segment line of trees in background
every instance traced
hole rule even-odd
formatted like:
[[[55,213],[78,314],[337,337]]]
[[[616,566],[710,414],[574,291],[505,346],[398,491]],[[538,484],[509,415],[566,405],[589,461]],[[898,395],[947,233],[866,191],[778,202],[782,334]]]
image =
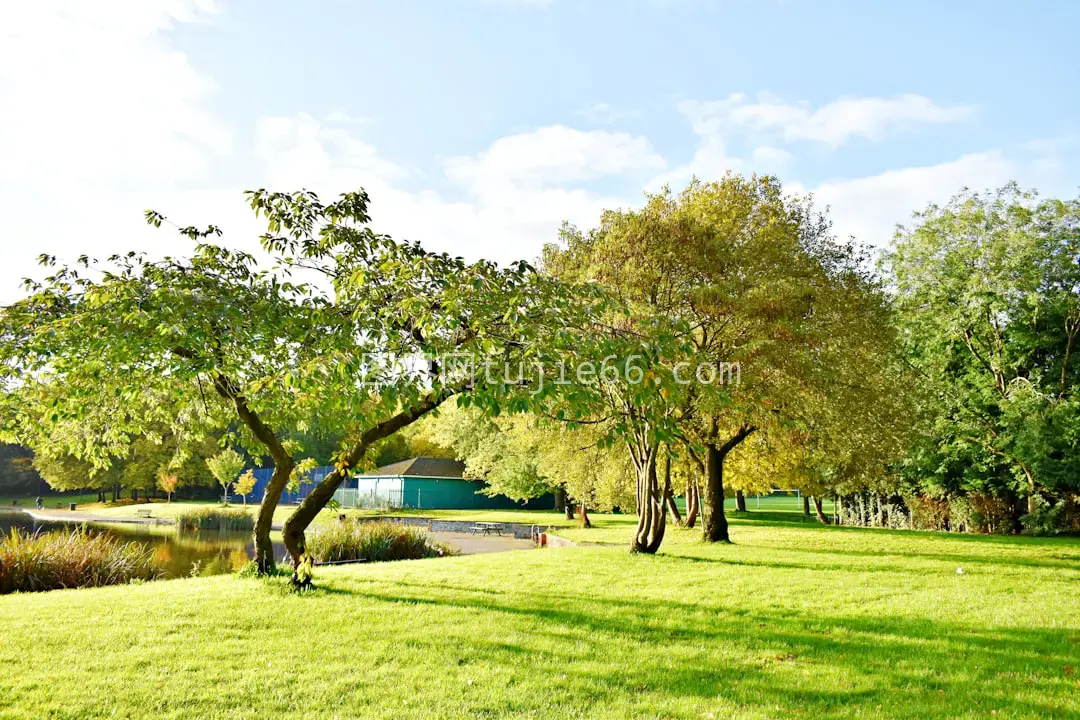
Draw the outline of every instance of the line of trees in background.
[[[673,521],[692,526],[698,519],[702,487],[717,482],[745,508],[744,495],[778,487],[799,489],[819,521],[863,526],[1005,533],[1023,531],[1048,534],[1080,531],[1076,339],[1080,328],[1080,203],[1039,197],[1012,184],[992,193],[963,192],[943,207],[931,206],[898,232],[894,246],[876,270],[855,246],[831,239],[827,221],[804,201],[783,196],[773,180],[730,177],[715,185],[693,184],[680,195],[658,194],[640,211],[608,213],[593,232],[565,228],[562,243],[546,250],[545,270],[605,282],[641,318],[654,314],[690,319],[693,357],[741,362],[743,383],[724,392],[680,397],[678,431],[660,449],[662,499]],[[433,435],[465,459],[468,473],[491,482],[491,491],[524,498],[555,490],[596,509],[638,508],[633,461],[616,448],[599,448],[597,427],[569,428],[534,415],[493,418],[456,409],[436,420]],[[671,497],[683,492],[687,517],[682,517]],[[821,498],[834,498],[834,512],[825,514]],[[708,537],[723,537],[723,529],[707,528]]]
[[[430,442],[450,448],[497,492],[522,498],[553,490],[569,498],[586,522],[588,508],[636,510],[639,520],[632,549],[655,553],[669,520],[701,527],[707,541],[728,540],[722,498],[777,486],[799,488],[813,498],[819,520],[828,522],[819,500],[837,498],[835,519],[843,523],[1006,532],[1075,529],[1077,415],[1075,341],[1078,325],[1078,203],[1039,199],[1012,186],[988,195],[967,193],[918,215],[880,266],[855,241],[840,241],[811,199],[787,194],[775,178],[730,176],[650,196],[641,210],[607,211],[590,231],[566,226],[535,268],[521,261],[506,268],[428,252],[371,231],[367,196],[361,190],[324,205],[314,193],[248,193],[253,210],[266,220],[262,259],[218,245],[219,228],[178,228],[193,244],[192,256],[151,261],[135,252],[66,265],[43,256],[52,273],[1,314],[4,439],[23,443],[45,458],[74,458],[89,475],[153,478],[188,461],[224,444],[275,467],[254,528],[261,569],[273,564],[268,528],[281,492],[321,456],[337,467],[286,520],[283,536],[295,566],[306,558],[304,531],[347,475],[392,451],[396,437],[441,408]],[[441,362],[453,355],[537,372],[483,381]],[[558,377],[553,368],[593,368]],[[672,499],[685,494],[685,518]],[[169,222],[149,211],[152,225]]]

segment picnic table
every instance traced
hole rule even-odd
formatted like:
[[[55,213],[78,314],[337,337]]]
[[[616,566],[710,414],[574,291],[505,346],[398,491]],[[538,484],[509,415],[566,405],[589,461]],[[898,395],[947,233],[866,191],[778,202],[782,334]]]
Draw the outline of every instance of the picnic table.
[[[502,527],[498,523],[486,522],[476,522],[471,529],[473,534],[479,532],[485,535],[491,534],[493,532],[500,536],[502,535]]]

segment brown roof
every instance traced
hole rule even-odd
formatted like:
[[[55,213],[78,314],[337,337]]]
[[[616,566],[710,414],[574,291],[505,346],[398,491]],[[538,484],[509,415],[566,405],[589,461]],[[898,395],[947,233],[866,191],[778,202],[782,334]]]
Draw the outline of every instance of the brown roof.
[[[373,476],[431,477],[462,479],[465,467],[463,462],[455,459],[428,457],[421,456],[381,467],[366,475]]]

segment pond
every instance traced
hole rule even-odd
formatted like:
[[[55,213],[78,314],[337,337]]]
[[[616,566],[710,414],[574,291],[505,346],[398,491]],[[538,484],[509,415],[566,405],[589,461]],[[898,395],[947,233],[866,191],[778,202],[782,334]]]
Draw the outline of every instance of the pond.
[[[166,578],[229,573],[237,570],[254,557],[254,546],[250,532],[203,531],[196,533],[179,533],[175,527],[170,525],[116,524],[104,525],[84,524],[88,532],[112,535],[126,542],[135,542],[152,550],[156,564],[163,570]],[[30,532],[40,531],[71,530],[76,526],[71,523],[37,521],[22,511],[0,509],[0,535],[7,536],[13,527]],[[280,559],[285,553],[282,543],[274,543],[274,555]]]

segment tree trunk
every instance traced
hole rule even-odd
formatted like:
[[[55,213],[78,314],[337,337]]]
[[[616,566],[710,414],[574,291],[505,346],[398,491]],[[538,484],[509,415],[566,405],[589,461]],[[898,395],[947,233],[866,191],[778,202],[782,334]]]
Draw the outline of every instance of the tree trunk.
[[[696,479],[689,479],[687,485],[686,493],[685,497],[686,501],[687,515],[685,521],[685,528],[694,528],[699,512],[700,493],[698,483]]]
[[[564,506],[564,510],[565,516],[567,520],[574,520],[574,510],[575,504],[568,497]]]
[[[1029,484],[1029,493],[1026,498],[1027,502],[1027,514],[1034,513],[1037,509],[1036,481],[1032,472],[1025,467],[1022,467]]]
[[[822,500],[817,496],[813,496],[813,502],[816,515],[819,522],[826,525],[830,524],[829,520],[825,515],[823,511]],[[804,495],[804,501],[807,499]]]
[[[665,460],[665,478],[664,482],[665,492],[664,498],[665,504],[673,522],[679,526],[683,526],[683,520],[676,504],[671,483],[671,457],[669,452]]]
[[[657,447],[649,447],[637,464],[638,504],[639,508],[638,521],[630,551],[654,554],[659,548],[666,530],[666,517],[663,504],[665,489],[660,487],[657,475],[656,462]]]
[[[736,490],[736,510],[739,512],[747,512],[746,500],[745,495],[742,490]]]
[[[707,511],[703,527],[704,539],[709,542],[730,542],[728,527],[724,511],[723,462],[729,452],[756,430],[756,426],[748,425],[740,429],[737,433],[722,444],[710,443],[707,450],[706,463],[706,490],[705,503]]]
[[[580,522],[582,528],[591,528],[591,522],[588,516],[588,513],[586,504],[583,500],[580,505]]]
[[[295,465],[291,457],[283,456],[281,461],[275,464],[273,472],[265,490],[256,520],[254,531],[254,537],[256,549],[256,561],[259,573],[267,574],[273,571],[275,564],[271,534],[274,512]]]
[[[564,512],[566,504],[566,492],[564,487],[560,486],[554,490],[555,508],[556,512]]]
[[[684,524],[681,514],[677,506],[673,491],[669,490],[665,499],[665,504],[672,521],[678,526],[683,526]]]
[[[703,529],[704,539],[709,542],[730,542],[728,527],[724,510],[723,463],[724,455],[719,447],[715,445],[710,445],[707,450],[706,459],[706,493],[705,502],[707,511],[704,521]]]
[[[427,396],[413,406],[367,429],[350,449],[339,466],[316,485],[299,506],[287,519],[282,530],[283,540],[294,567],[293,583],[297,582],[296,568],[303,562],[306,551],[305,530],[332,498],[335,492],[348,475],[361,461],[372,444],[389,436],[412,423],[436,407],[457,391],[445,386],[441,391]]]
[[[810,500],[809,495],[803,494],[802,499],[803,514],[806,518],[810,516]]]

